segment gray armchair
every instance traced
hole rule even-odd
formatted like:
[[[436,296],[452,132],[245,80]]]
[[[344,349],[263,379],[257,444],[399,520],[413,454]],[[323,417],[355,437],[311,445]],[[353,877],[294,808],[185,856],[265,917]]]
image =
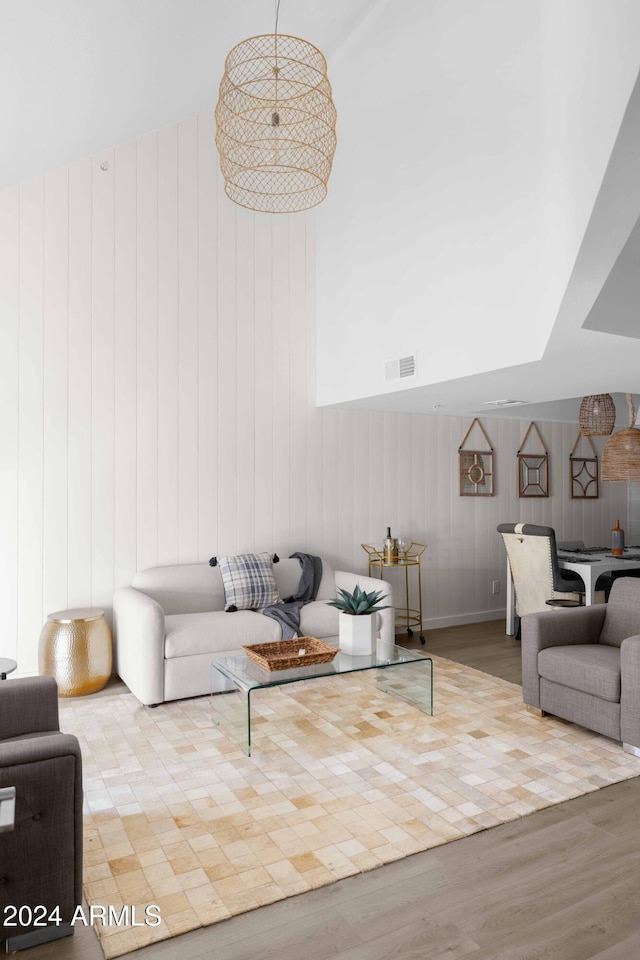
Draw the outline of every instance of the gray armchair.
[[[522,618],[522,670],[524,702],[536,710],[565,719],[621,742],[626,751],[640,757],[640,580],[623,578],[614,582],[608,603],[570,609],[551,610],[527,615]]]
[[[0,838],[0,941],[5,940],[7,951],[25,948],[74,933],[70,922],[82,896],[82,767],[80,749],[76,737],[59,732],[57,686],[50,676],[0,681],[0,804],[2,808]],[[6,907],[23,907],[22,915],[14,917]],[[11,926],[6,922],[13,919],[22,925]],[[60,912],[48,919],[57,906]]]

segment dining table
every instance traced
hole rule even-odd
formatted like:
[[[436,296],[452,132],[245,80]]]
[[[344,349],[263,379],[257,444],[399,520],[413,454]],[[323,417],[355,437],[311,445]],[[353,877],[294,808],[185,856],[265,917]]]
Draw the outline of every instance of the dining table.
[[[600,576],[614,572],[618,573],[640,569],[640,546],[633,546],[625,549],[621,557],[614,556],[608,548],[590,548],[582,550],[556,550],[560,569],[573,571],[580,576],[584,583],[585,604],[590,605],[595,602],[596,582]],[[507,559],[506,592],[506,634],[512,636],[516,634],[516,615],[515,592],[509,564]]]

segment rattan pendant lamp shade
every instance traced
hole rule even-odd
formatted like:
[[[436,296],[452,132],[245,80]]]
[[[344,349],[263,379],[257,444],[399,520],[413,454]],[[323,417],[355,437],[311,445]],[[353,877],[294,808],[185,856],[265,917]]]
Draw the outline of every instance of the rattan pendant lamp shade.
[[[251,37],[236,45],[227,56],[216,109],[216,141],[227,196],[236,203],[253,210],[270,213],[289,213],[311,208],[324,200],[336,145],[336,114],[324,56],[314,45],[302,39],[277,33],[277,11],[275,34]]]
[[[636,417],[636,413],[631,394],[627,394],[630,422],[628,427],[617,432],[606,442],[603,453],[601,476],[603,481],[620,481],[625,482],[640,481],[640,429],[634,426]]]
[[[582,400],[579,412],[579,428],[582,435],[592,436],[611,435],[615,424],[616,412],[614,401],[609,394],[585,396]]]

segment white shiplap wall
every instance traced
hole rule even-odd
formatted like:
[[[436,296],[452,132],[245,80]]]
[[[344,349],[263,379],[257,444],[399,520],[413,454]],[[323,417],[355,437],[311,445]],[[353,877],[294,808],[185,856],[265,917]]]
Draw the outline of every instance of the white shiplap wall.
[[[256,216],[228,202],[218,183],[212,115],[206,114],[0,192],[0,607],[3,619],[0,654],[18,658],[20,673],[36,672],[38,635],[48,612],[70,606],[110,605],[114,587],[129,583],[135,571],[152,565],[208,559],[212,554],[267,549],[284,555],[300,549],[323,555],[340,568],[366,569],[360,543],[380,540],[386,527],[430,544],[423,565],[425,616],[431,625],[495,615],[504,606],[504,595],[490,596],[491,580],[505,578],[495,525],[504,519],[551,523],[562,537],[605,543],[614,518],[626,519],[625,485],[604,484],[601,500],[583,503],[568,499],[568,459],[576,429],[559,423],[540,428],[551,454],[551,499],[539,501],[516,499],[514,461],[527,421],[499,420],[486,425],[496,454],[497,496],[486,500],[457,496],[457,450],[469,422],[460,418],[318,410],[314,404],[314,215]]]

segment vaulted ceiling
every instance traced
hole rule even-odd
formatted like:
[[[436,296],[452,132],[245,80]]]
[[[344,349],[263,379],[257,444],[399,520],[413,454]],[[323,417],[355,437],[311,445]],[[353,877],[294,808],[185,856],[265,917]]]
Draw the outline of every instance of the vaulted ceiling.
[[[225,53],[245,36],[273,31],[275,12],[274,0],[5,0],[0,0],[0,116],[2,120],[2,149],[0,153],[0,189],[98,151],[214,107]],[[516,415],[540,419],[575,419],[580,396],[586,393],[640,391],[640,85],[636,82],[625,110],[572,271],[541,355],[532,361],[411,386],[341,399],[352,407],[446,413],[475,413],[514,416],[514,408],[491,409],[484,405],[487,400],[514,399],[528,402]],[[387,0],[281,0],[279,31],[308,38],[323,50],[330,62]],[[394,17],[410,32],[412,0],[393,0]],[[339,151],[357,151],[347,126],[340,131]],[[591,0],[582,7],[566,0],[577,12],[598,4],[604,9],[611,0]],[[352,89],[358,86],[358,62],[350,65]],[[340,95],[349,97],[349,84],[342,81]],[[430,0],[433,8],[451,0]],[[543,14],[549,0],[538,0]]]
[[[2,120],[2,148],[0,152],[0,187],[23,180],[215,107],[226,54],[233,45],[251,35],[274,32],[275,0],[0,0],[0,116]],[[370,0],[280,0],[279,31],[309,38],[329,56],[375,3]]]

